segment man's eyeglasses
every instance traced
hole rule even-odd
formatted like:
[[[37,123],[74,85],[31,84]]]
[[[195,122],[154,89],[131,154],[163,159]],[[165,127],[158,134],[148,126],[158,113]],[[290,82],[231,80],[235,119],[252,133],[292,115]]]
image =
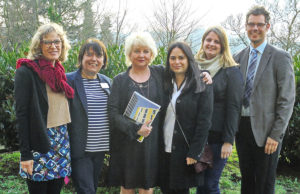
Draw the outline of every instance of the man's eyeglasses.
[[[251,28],[255,28],[253,27],[257,26],[257,28],[262,28],[267,24],[265,23],[247,23],[247,26]]]
[[[56,47],[61,46],[61,40],[54,40],[52,41],[42,40],[42,43],[48,47],[50,47],[53,43]]]

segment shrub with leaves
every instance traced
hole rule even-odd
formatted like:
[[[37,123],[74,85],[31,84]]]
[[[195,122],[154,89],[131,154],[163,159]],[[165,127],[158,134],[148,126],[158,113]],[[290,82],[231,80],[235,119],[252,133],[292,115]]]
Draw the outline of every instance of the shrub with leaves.
[[[7,149],[12,150],[16,150],[18,147],[17,135],[16,130],[16,118],[15,113],[13,93],[14,87],[14,80],[16,61],[19,58],[24,57],[28,50],[27,47],[27,43],[19,47],[15,46],[10,52],[6,52],[0,45],[0,99],[1,103],[0,108],[0,144],[4,145]]]
[[[11,150],[18,150],[18,144],[16,128],[16,118],[13,93],[14,87],[14,77],[16,68],[15,68],[17,59],[26,57],[26,55],[28,52],[28,43],[24,43],[23,45],[16,46],[10,51],[6,51],[0,46],[0,98],[1,102],[0,111],[0,144],[4,145],[6,149]],[[124,71],[128,68],[125,63],[124,45],[112,45],[107,48],[108,57],[108,61],[107,68],[101,71],[101,73],[111,78]],[[76,67],[79,50],[81,44],[77,44],[72,46],[72,48],[69,52],[68,60],[62,64],[64,65],[66,72],[76,71],[77,67]],[[166,58],[166,52],[164,48],[160,48],[157,56],[153,63],[154,64],[163,64]]]
[[[286,134],[283,141],[281,154],[280,161],[281,164],[287,164],[292,166],[296,166],[300,161],[300,55],[294,57],[294,66],[296,81],[296,98],[295,102],[292,116],[290,120]]]

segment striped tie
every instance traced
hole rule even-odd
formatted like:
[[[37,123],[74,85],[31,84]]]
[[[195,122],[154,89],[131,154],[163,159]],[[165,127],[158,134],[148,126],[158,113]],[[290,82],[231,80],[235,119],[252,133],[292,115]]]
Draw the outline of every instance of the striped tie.
[[[258,51],[256,49],[252,49],[250,58],[250,62],[248,70],[246,82],[244,94],[243,100],[243,104],[246,109],[249,105],[250,95],[251,95],[254,79],[256,66],[257,64],[257,55]]]

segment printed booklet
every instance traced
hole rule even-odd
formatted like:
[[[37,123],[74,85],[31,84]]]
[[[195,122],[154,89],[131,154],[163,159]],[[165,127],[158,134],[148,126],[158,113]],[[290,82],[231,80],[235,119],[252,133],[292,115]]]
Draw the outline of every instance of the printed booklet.
[[[123,115],[135,122],[141,124],[143,124],[151,119],[151,123],[148,125],[151,125],[157,114],[158,113],[161,106],[155,103],[143,96],[139,93],[135,91],[132,95]],[[145,137],[141,136],[137,139],[140,142],[142,142],[144,138]]]

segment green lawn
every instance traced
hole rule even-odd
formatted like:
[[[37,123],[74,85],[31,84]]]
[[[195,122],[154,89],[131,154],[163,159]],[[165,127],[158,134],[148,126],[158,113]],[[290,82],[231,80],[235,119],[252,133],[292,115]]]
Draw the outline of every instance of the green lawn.
[[[0,154],[0,194],[23,194],[27,193],[27,187],[25,181],[17,175],[18,172],[19,152],[15,152],[7,154]],[[240,181],[241,175],[238,166],[238,159],[235,149],[232,156],[229,159],[221,178],[220,183],[222,193],[227,194],[239,194],[240,188]],[[284,193],[292,194],[296,194],[300,193],[300,181],[298,181],[297,177],[292,177],[279,175],[277,178],[276,187],[276,194],[286,194]],[[99,187],[97,193],[102,194],[110,194],[119,193],[119,188],[111,188]],[[70,194],[74,193],[74,189],[73,189],[71,184],[67,184],[64,188],[62,193],[66,194]],[[159,188],[155,188],[155,194],[161,194]],[[190,190],[190,193],[194,194],[196,191],[195,187]]]

